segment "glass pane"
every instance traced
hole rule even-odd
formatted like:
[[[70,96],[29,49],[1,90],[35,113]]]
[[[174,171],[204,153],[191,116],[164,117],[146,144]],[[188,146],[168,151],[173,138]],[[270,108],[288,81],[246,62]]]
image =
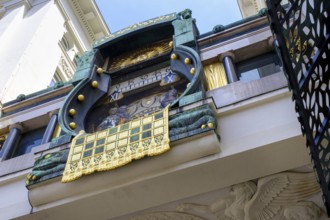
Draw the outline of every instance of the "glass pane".
[[[27,132],[27,133],[22,134],[21,138],[16,148],[15,148],[11,158],[13,158],[31,152],[32,148],[33,148],[40,145],[45,131],[46,127],[44,127],[39,129]]]
[[[274,53],[267,53],[269,54],[262,55],[242,62],[237,64],[237,68],[240,81],[248,82],[259,79],[263,77],[265,77],[281,71],[281,69],[279,65],[279,61],[277,55]]]

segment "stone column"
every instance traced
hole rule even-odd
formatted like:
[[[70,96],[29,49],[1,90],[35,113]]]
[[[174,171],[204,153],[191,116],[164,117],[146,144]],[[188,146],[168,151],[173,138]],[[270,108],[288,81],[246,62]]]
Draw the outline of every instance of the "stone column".
[[[12,151],[18,143],[20,139],[23,128],[21,124],[14,124],[9,126],[10,131],[5,141],[0,153],[0,161],[5,161],[3,160],[9,159],[10,155]]]
[[[50,142],[52,138],[53,133],[56,127],[58,120],[58,113],[57,111],[49,112],[50,120],[48,124],[45,132],[42,139],[41,144],[44,144]]]
[[[223,54],[221,54],[220,58],[224,65],[225,70],[226,72],[227,80],[229,84],[234,82],[238,81],[238,79],[237,74],[234,62],[235,58],[235,57],[234,53],[230,52],[226,52]]]

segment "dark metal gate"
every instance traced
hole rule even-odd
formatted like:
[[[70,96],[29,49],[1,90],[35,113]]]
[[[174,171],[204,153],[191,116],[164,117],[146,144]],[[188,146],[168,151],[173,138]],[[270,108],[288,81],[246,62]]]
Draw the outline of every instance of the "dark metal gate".
[[[330,128],[329,124],[330,110],[330,41],[329,37],[330,33],[330,0],[267,0],[268,11],[271,28],[275,37],[278,51],[281,56],[284,71],[287,75],[290,86],[292,90],[299,122],[301,123],[302,132],[306,136],[307,142],[323,194],[324,201],[328,214],[330,214]]]

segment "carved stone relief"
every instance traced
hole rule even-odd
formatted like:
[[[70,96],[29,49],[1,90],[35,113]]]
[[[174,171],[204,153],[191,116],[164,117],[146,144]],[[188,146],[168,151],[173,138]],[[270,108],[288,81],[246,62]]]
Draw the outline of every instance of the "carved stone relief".
[[[323,215],[321,208],[311,201],[307,201],[308,198],[320,191],[319,186],[316,180],[314,173],[291,173],[287,172],[261,178],[257,182],[249,181],[232,186],[230,195],[215,202],[209,205],[192,204],[188,203],[182,204],[177,207],[177,210],[183,212],[189,212],[189,210],[199,210],[199,212],[212,213],[218,220],[265,220],[300,220],[304,219],[317,220]]]
[[[187,219],[183,217],[189,216],[192,219],[225,220],[318,220],[325,219],[325,212],[317,205],[313,202],[308,200],[312,196],[320,192],[319,186],[313,172],[307,173],[285,172],[261,178],[255,181],[248,181],[231,186],[229,195],[221,198],[212,203],[207,205],[195,203],[185,203],[181,204],[176,207],[176,212],[154,212],[138,216],[129,220],[152,219]],[[163,217],[169,214],[172,218]],[[178,212],[183,214],[179,216]]]
[[[150,213],[136,217],[131,218],[130,220],[206,220],[206,219],[193,215],[185,213],[175,212],[153,212],[155,213]]]
[[[64,76],[62,77],[67,80],[70,80],[73,76],[74,71],[70,66],[68,63],[68,62],[64,57],[63,55],[62,55],[59,62],[59,66],[62,71],[62,72]]]

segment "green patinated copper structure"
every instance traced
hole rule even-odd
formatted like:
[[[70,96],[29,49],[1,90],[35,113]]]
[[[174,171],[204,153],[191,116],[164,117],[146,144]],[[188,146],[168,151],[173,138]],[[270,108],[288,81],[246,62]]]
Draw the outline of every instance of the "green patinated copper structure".
[[[29,185],[45,180],[60,176],[62,173],[64,169],[67,159],[69,150],[67,149],[65,150],[64,150],[52,153],[49,153],[37,159],[34,165],[34,167],[31,173],[27,177],[26,184]]]
[[[59,113],[59,121],[62,131],[66,133],[66,137],[74,137],[81,131],[93,134],[102,122],[107,126],[100,128],[105,130],[113,118],[114,126],[133,119],[142,114],[149,114],[170,104],[170,110],[174,110],[169,119],[169,135],[170,141],[174,141],[213,130],[216,131],[217,121],[212,109],[208,104],[192,105],[205,99],[204,76],[202,65],[197,49],[196,39],[199,34],[195,22],[191,15],[191,11],[187,9],[183,12],[166,15],[133,25],[103,38],[95,42],[92,50],[77,58],[77,69],[72,80],[74,87],[68,95]],[[56,176],[60,175],[64,168],[63,162],[68,151],[61,151],[61,153],[51,153],[38,159],[32,172],[28,177],[28,185]],[[108,68],[115,59],[117,63],[115,69]],[[168,49],[162,42],[168,41],[173,48]],[[186,111],[178,110],[183,107],[187,107]],[[131,92],[129,88],[133,86],[136,89]],[[108,111],[115,115],[110,117]],[[123,112],[114,114],[118,110]],[[134,57],[129,55],[134,53]],[[126,57],[126,61],[121,57]],[[58,145],[55,141],[54,146]],[[108,117],[107,121],[103,122]]]

